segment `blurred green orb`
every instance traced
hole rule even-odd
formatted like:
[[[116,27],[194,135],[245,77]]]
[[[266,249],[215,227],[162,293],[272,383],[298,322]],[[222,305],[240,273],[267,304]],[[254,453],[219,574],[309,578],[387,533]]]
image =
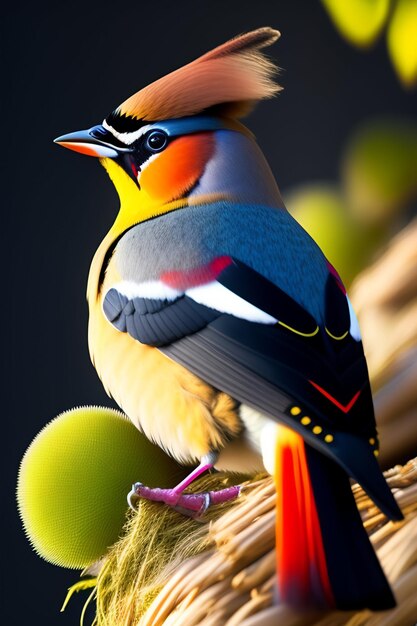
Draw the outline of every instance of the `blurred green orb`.
[[[26,534],[37,553],[49,562],[68,568],[84,568],[99,559],[118,538],[124,524],[127,507],[126,496],[134,482],[139,481],[149,486],[172,487],[185,476],[185,470],[159,448],[148,441],[123,414],[113,409],[89,406],[74,409],[63,413],[46,425],[29,446],[21,462],[18,478],[17,492],[18,508]]]
[[[342,166],[343,184],[350,210],[353,216],[364,225],[384,224],[389,222],[417,196],[417,127],[415,122],[404,120],[376,120],[365,125],[352,136],[344,155]]]
[[[299,188],[286,195],[285,199],[287,208],[293,216],[318,244],[327,258],[336,269],[347,286],[368,261],[379,239],[375,232],[368,231],[359,224],[347,210],[341,193],[334,186],[323,184],[310,184]]]

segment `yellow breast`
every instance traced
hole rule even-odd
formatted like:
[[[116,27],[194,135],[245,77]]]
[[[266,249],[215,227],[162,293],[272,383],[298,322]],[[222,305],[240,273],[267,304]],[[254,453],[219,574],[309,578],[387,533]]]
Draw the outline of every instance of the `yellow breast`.
[[[98,276],[109,244],[108,236],[95,254],[90,273],[88,289],[89,313],[89,348],[92,361],[105,388],[136,426],[150,439],[162,447],[178,460],[190,462],[198,460],[212,450],[221,448],[232,433],[237,434],[240,428],[240,421],[236,412],[236,403],[227,395],[214,389],[189,372],[185,368],[169,359],[157,349],[140,343],[111,325],[105,317],[102,310],[103,295],[121,279],[110,260],[101,290],[97,295]]]

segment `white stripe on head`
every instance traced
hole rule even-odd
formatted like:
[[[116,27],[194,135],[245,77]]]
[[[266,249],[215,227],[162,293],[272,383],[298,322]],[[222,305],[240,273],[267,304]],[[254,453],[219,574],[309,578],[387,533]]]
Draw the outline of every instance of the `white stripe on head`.
[[[142,126],[137,130],[132,132],[127,132],[121,133],[117,131],[104,120],[102,124],[105,129],[111,133],[118,139],[126,145],[130,145],[142,136],[152,128],[153,124],[149,124]]]

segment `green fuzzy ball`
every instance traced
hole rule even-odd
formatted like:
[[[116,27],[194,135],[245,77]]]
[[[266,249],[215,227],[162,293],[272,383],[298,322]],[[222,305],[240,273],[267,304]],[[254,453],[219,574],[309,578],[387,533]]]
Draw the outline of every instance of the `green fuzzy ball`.
[[[335,267],[347,288],[358,273],[369,261],[374,251],[380,243],[381,237],[378,231],[367,229],[356,221],[348,211],[343,197],[338,189],[326,184],[316,183],[302,186],[287,195],[286,200],[286,205],[293,216],[318,244],[328,259]]]
[[[160,449],[148,441],[122,413],[109,408],[93,407],[82,407],[62,413],[43,428],[30,445],[22,460],[18,477],[17,493],[18,507],[25,531],[36,552],[49,562],[68,568],[84,568],[99,559],[118,538],[124,523],[127,507],[126,496],[134,482],[139,481],[152,487],[172,487],[184,477],[186,471]]]

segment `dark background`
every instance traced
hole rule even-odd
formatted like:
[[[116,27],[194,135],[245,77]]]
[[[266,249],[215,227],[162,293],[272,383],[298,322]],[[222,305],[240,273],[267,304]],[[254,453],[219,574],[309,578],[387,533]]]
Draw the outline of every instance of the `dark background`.
[[[384,38],[367,54],[352,48],[339,37],[320,3],[297,0],[215,1],[134,2],[85,2],[81,5],[24,3],[2,10],[3,84],[1,101],[2,173],[2,280],[4,413],[3,515],[2,586],[4,607],[0,612],[2,624],[77,625],[84,596],[75,598],[63,615],[58,612],[68,586],[77,580],[78,572],[61,569],[43,561],[30,549],[17,514],[14,495],[19,462],[27,446],[45,423],[64,410],[84,404],[112,404],[104,392],[89,359],[87,348],[87,309],[84,296],[89,265],[94,252],[116,215],[118,200],[109,179],[96,161],[56,147],[51,140],[58,135],[99,123],[114,108],[135,90],[240,32],[268,24],[281,30],[282,38],[269,52],[282,67],[281,82],[286,90],[275,100],[261,104],[248,120],[270,162],[282,190],[305,181],[338,179],[339,156],[347,138],[360,122],[379,115],[416,116],[417,95],[403,91],[388,60]]]

